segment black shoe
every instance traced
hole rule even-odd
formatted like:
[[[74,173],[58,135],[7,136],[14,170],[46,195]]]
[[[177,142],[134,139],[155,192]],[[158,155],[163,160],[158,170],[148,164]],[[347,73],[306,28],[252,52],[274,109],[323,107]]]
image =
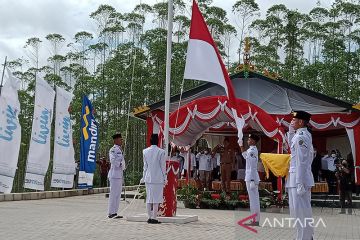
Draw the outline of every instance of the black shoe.
[[[152,219],[152,223],[155,224],[161,224],[161,222],[155,219]]]
[[[147,221],[148,224],[151,224],[152,223],[152,219],[149,218]]]
[[[117,216],[117,214],[115,213],[114,214],[110,214],[109,213],[108,218],[113,218]]]
[[[124,217],[120,215],[119,215],[117,216],[115,216],[114,219],[120,219]]]
[[[243,224],[245,225],[250,226],[259,226],[259,222],[252,222],[248,223]]]

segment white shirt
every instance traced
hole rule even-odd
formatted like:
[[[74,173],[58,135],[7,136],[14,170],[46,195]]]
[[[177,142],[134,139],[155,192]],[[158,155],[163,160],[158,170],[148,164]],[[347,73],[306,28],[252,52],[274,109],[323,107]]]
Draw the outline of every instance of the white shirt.
[[[199,153],[198,152],[197,157],[199,160],[199,170],[210,171],[212,170],[211,165],[211,155],[209,154],[205,154]]]
[[[259,183],[260,180],[257,169],[258,165],[258,151],[256,147],[257,146],[250,146],[248,150],[242,153],[242,154],[246,161],[245,177],[245,181],[252,181],[252,179],[255,183]]]
[[[297,187],[297,184],[302,184],[306,187],[314,186],[314,179],[312,174],[311,167],[313,159],[313,152],[312,137],[306,128],[299,128],[295,134],[288,134],[288,140],[290,144],[291,148],[291,158],[289,170],[289,176],[286,183],[286,187]]]
[[[117,145],[114,145],[109,151],[109,157],[111,165],[110,169],[108,173],[108,178],[123,178],[123,170],[125,170],[126,169],[125,164],[125,162],[121,147]]]
[[[185,159],[184,164],[184,169],[186,170],[188,169],[188,165],[189,153],[190,153],[190,170],[193,170],[195,165],[196,168],[196,164],[195,155],[196,154],[189,152],[184,152],[179,154]]]
[[[217,167],[218,165],[219,167],[221,163],[220,159],[221,161],[221,155],[218,153],[215,154],[216,160]]]
[[[157,146],[155,145],[151,145],[151,146],[143,150],[143,159],[144,163],[143,172],[143,179],[145,183],[165,183],[166,177],[166,158],[165,151]]]

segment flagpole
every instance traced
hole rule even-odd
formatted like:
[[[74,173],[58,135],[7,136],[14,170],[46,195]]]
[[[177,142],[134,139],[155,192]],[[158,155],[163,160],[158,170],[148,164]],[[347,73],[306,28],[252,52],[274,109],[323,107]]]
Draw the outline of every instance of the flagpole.
[[[169,0],[168,3],[168,19],[167,40],[167,45],[166,72],[166,76],[165,97],[165,106],[164,127],[164,131],[165,149],[168,157],[169,134],[169,116],[170,94],[170,90],[171,68],[171,54],[172,40],[173,18],[173,0]]]
[[[1,79],[0,90],[0,97],[1,95],[2,88],[3,86],[3,82],[5,71],[6,66],[7,62],[7,55],[5,58],[3,70]]]

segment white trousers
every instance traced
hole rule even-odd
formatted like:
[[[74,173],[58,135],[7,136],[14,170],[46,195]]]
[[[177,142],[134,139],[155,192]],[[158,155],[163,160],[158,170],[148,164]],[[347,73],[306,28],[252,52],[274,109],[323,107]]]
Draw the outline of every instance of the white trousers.
[[[250,181],[246,181],[246,186],[249,198],[250,205],[250,209],[251,215],[256,213],[257,214],[255,218],[256,222],[259,222],[260,218],[260,202],[259,197],[258,184],[255,184],[256,187],[255,188],[251,190],[250,187]]]
[[[301,196],[297,194],[297,191],[295,187],[291,188],[287,188],[289,197],[289,203],[290,217],[294,219],[292,224],[297,223],[295,224],[296,230],[296,240],[311,240],[314,233],[314,229],[309,222],[310,222],[312,218],[311,197],[311,188],[307,189],[305,193]]]
[[[111,178],[109,179],[110,183],[110,189],[109,202],[108,211],[109,215],[112,214],[114,214],[118,212],[120,201],[122,189],[122,178]]]

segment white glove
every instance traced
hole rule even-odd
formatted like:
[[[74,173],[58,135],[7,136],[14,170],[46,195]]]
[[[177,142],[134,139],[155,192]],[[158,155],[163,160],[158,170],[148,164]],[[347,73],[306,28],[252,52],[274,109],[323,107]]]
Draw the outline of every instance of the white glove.
[[[289,133],[295,133],[295,131],[294,127],[292,123],[290,123],[289,126]]]
[[[126,165],[124,160],[122,160],[121,164],[123,172],[125,169],[126,171]]]
[[[143,178],[140,179],[140,184],[145,183]]]
[[[254,190],[256,186],[254,181],[251,181],[250,184],[250,190]]]
[[[238,140],[238,144],[241,148],[243,145],[243,140],[241,139]]]
[[[297,184],[297,194],[301,196],[305,194],[306,192],[304,185],[300,183],[301,184]]]

